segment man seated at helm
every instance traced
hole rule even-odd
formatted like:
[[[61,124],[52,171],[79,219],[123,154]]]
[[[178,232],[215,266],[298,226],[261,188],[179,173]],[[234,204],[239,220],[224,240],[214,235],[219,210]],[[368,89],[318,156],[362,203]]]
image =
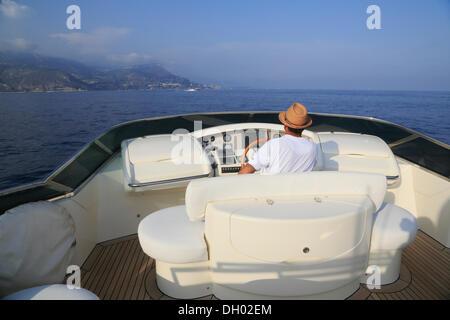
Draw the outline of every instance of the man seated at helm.
[[[270,140],[261,147],[252,159],[239,172],[239,174],[250,174],[263,169],[265,174],[291,173],[311,171],[316,164],[318,151],[315,143],[301,137],[303,129],[311,125],[313,121],[309,116],[305,107],[299,103],[294,103],[288,110],[279,114],[279,119],[284,126],[285,133],[282,137]]]

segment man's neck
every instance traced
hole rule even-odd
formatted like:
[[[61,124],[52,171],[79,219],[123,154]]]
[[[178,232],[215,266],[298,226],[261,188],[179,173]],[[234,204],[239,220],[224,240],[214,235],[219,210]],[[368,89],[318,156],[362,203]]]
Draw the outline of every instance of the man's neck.
[[[289,132],[285,132],[286,135],[289,135],[294,137],[299,138],[302,136],[300,135],[299,135]]]

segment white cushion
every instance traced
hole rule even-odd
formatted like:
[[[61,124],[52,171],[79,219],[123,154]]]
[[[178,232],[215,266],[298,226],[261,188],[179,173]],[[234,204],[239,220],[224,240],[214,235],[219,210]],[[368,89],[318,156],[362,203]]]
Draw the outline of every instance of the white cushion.
[[[5,300],[100,300],[96,295],[89,291],[81,288],[79,289],[69,289],[66,285],[60,284],[55,284],[53,285],[48,285],[30,288],[15,293],[3,298]]]
[[[169,134],[165,135],[159,135],[149,136],[126,140],[122,142],[122,155],[125,189],[130,190],[130,184],[158,183],[154,188],[159,188],[163,185],[169,184],[173,187],[174,179],[176,179],[210,175],[211,167],[207,156],[199,142],[189,134],[180,135],[174,134]],[[132,190],[141,191],[149,190],[149,188],[138,187]]]
[[[388,177],[395,177],[398,175],[398,171],[392,170],[392,162],[383,160],[381,162],[379,158],[372,158],[361,156],[353,155],[355,156],[345,155],[324,155],[324,170],[337,171],[346,171],[365,172],[369,172],[382,174]]]
[[[385,158],[389,158],[390,155],[389,148],[383,140],[376,136],[363,134],[339,133],[318,133],[322,149],[325,154],[330,154],[353,155],[357,154],[372,157]]]
[[[383,174],[387,177],[396,177],[400,175],[400,171],[396,160],[389,146],[379,137],[365,134],[343,133],[318,133],[323,160],[323,165],[322,170],[352,171],[365,172],[370,172]]]
[[[395,250],[403,248],[412,242],[415,238],[418,226],[417,223],[417,219],[410,213],[406,210],[393,204],[385,203],[383,205],[374,216],[371,243],[371,251],[384,250]]]
[[[139,164],[133,166],[133,175],[134,179],[130,182],[135,184],[151,182],[165,181],[169,182],[169,180],[174,179],[190,177],[194,177],[209,174],[209,169],[203,170],[203,165],[189,164],[182,164],[176,165],[172,162],[156,162],[150,165],[148,164]]]
[[[185,263],[203,261],[208,260],[208,256],[206,244],[204,238],[204,222],[193,222],[188,219],[185,206],[177,206],[160,210],[149,215],[140,222],[138,229],[138,235],[140,244],[144,252],[148,255],[157,260],[173,263]]]
[[[156,135],[149,137],[144,137],[133,139],[127,142],[128,153],[129,155],[129,160],[132,164],[136,164],[149,162],[160,161],[166,159],[171,159],[171,151],[174,144],[170,139],[170,135]]]
[[[66,269],[70,262],[74,253],[75,235],[75,225],[71,216],[64,207],[46,201],[28,203],[11,209],[0,216],[0,297],[23,289],[41,285],[62,282],[66,274]]]
[[[191,221],[198,221],[204,218],[208,202],[222,200],[245,199],[256,197],[285,196],[320,195],[367,195],[373,202],[377,211],[383,202],[386,190],[386,178],[379,174],[350,172],[333,172],[316,171],[294,174],[270,175],[240,175],[203,179],[190,182],[187,189],[185,198],[187,213]]]

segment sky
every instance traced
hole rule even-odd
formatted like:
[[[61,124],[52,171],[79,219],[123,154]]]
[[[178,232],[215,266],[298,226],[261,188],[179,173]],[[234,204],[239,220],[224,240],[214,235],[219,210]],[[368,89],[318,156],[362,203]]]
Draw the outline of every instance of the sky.
[[[174,73],[194,81],[232,87],[287,89],[400,90],[439,90],[450,91],[450,0],[373,1],[357,0],[336,1],[332,0],[307,1],[293,0],[238,0],[217,1],[213,0],[170,0],[166,1],[144,0],[123,1],[97,0],[0,0],[0,50],[24,51],[76,60],[92,66],[113,67],[158,62]],[[69,5],[78,5],[81,12],[81,29],[69,30],[65,24],[69,16],[65,11]],[[371,4],[380,7],[380,29],[369,30],[365,22],[372,15],[365,12]]]

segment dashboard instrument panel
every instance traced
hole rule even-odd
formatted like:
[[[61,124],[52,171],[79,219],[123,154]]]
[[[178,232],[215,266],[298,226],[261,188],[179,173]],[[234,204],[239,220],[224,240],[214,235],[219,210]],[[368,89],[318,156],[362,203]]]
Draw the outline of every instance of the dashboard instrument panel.
[[[243,123],[240,127],[230,126],[224,126],[206,129],[201,132],[193,132],[207,153],[215,171],[214,175],[219,176],[235,174],[241,169],[241,158],[246,148],[255,141],[263,139],[272,139],[280,137],[285,133],[282,125],[260,124],[258,125],[250,124],[245,128]],[[262,146],[265,142],[255,144],[248,152],[245,162],[252,158],[257,149]]]

